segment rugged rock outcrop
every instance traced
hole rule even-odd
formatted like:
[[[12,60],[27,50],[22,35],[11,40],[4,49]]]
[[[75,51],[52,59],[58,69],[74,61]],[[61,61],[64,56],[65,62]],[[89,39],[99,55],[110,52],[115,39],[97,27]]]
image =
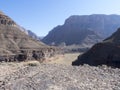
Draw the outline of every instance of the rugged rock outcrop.
[[[28,57],[32,59],[32,57],[31,57],[33,52],[38,52],[39,54],[38,58],[40,58],[41,53],[43,53],[45,54],[46,50],[47,51],[51,53],[52,49],[53,51],[55,50],[41,42],[34,39],[27,35],[26,30],[18,25],[9,17],[2,12],[0,12],[0,61],[15,61],[16,59],[19,60],[26,60]],[[30,57],[29,55],[30,53]]]
[[[83,64],[96,65],[94,66],[99,65],[105,64],[107,65],[116,67],[120,67],[120,27],[113,35],[106,39],[102,42],[95,45],[87,52],[81,56],[78,57],[78,60],[75,61],[71,64],[74,65],[79,65]]]
[[[65,22],[64,25],[61,25],[56,27],[52,30],[49,33],[46,37],[44,37],[42,41],[47,44],[52,45],[60,45],[61,43],[65,43],[65,45],[72,45],[74,44],[79,45],[85,47],[90,47],[94,44],[99,42],[107,37],[113,33],[115,29],[116,30],[120,25],[120,16],[118,15],[101,15],[97,14],[99,15],[93,14],[95,15],[91,15],[73,16],[69,17]]]

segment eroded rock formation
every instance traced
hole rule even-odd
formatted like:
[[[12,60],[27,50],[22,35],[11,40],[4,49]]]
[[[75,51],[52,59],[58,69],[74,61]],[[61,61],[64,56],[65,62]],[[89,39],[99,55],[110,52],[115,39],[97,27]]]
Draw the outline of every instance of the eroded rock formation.
[[[25,30],[14,22],[11,18],[4,14],[5,13],[0,12],[0,61],[19,61],[30,60],[34,59],[39,60],[44,58],[47,57],[54,55],[54,52],[56,49],[52,47],[50,47],[41,42],[34,39],[26,34]]]

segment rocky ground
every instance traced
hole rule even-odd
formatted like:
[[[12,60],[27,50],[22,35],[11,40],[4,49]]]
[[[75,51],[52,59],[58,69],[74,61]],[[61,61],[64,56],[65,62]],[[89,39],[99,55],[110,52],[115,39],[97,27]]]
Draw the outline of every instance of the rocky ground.
[[[116,68],[113,68],[115,69],[106,66],[102,66],[96,67],[86,65],[77,67],[77,66],[64,65],[60,64],[40,64],[37,62],[23,62],[21,63],[1,63],[0,66],[0,90],[120,90],[120,69]]]

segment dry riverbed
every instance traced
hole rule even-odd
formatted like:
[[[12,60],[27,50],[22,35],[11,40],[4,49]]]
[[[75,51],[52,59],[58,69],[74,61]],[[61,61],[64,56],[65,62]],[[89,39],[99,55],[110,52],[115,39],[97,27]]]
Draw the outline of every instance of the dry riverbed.
[[[69,53],[62,55],[58,55],[47,60],[46,61],[45,63],[54,64],[58,64],[71,65],[73,61],[75,61],[80,54],[81,53]]]

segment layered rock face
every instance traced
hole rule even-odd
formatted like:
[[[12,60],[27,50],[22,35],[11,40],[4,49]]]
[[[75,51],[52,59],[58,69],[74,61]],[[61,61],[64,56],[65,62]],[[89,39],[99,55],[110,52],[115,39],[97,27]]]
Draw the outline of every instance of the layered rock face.
[[[120,25],[120,16],[118,15],[85,15],[81,16],[72,16],[67,19],[64,24],[65,25],[61,25],[56,27],[52,30],[49,33],[46,37],[44,37],[42,41],[47,44],[52,45],[50,44],[56,45],[60,45],[58,44],[65,43],[67,45],[72,45],[74,44],[79,45],[85,47],[90,47],[94,44],[99,42],[107,37],[113,33],[115,29],[116,30]]]
[[[43,43],[36,40],[27,35],[25,30],[14,22],[13,20],[6,15],[4,13],[0,12],[0,52],[1,58],[0,56],[0,61],[5,60],[9,61],[13,61],[17,59],[24,60],[31,56],[31,59],[34,58],[33,55],[33,53],[36,54],[37,59],[41,57],[41,53],[44,53],[48,51],[48,53],[52,51],[55,51],[53,50],[52,49],[52,48],[44,44]],[[44,54],[43,57],[45,56]]]
[[[120,27],[113,35],[106,39],[102,42],[95,45],[87,52],[81,56],[78,57],[78,60],[75,61],[71,64],[74,65],[81,65],[83,64],[96,65],[94,66],[99,65],[105,64],[107,65],[116,67],[120,67]]]

